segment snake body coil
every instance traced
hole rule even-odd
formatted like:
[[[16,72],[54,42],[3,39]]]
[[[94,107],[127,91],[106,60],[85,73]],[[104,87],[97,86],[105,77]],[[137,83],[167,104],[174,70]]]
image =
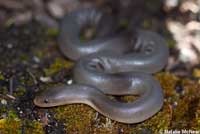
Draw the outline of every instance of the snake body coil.
[[[167,61],[169,52],[164,39],[157,34],[149,31],[141,30],[137,30],[137,40],[135,44],[131,44],[130,37],[125,34],[116,35],[113,30],[116,26],[112,17],[103,13],[96,9],[92,8],[87,8],[76,11],[69,14],[64,18],[61,24],[61,32],[59,37],[60,47],[64,55],[73,60],[78,60],[74,69],[74,80],[76,84],[57,87],[49,89],[36,96],[34,103],[41,107],[48,107],[76,103],[83,103],[89,105],[102,114],[116,121],[127,123],[135,123],[143,121],[149,118],[159,111],[163,104],[163,93],[160,85],[151,75],[151,73],[155,73],[163,68]],[[97,27],[97,38],[85,43],[82,43],[79,38],[81,29],[88,24],[93,25]],[[140,96],[136,101],[127,103],[120,102],[110,99],[106,95],[138,95]]]

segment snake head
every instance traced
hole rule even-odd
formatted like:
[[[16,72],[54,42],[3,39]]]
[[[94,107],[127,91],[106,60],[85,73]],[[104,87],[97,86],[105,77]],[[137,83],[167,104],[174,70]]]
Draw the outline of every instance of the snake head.
[[[57,87],[51,88],[43,91],[36,96],[34,100],[34,104],[40,107],[51,107],[61,105],[63,105],[63,99],[65,98],[65,94],[64,92],[66,88],[64,87],[66,86],[59,86]]]
[[[36,96],[34,100],[34,104],[40,107],[51,107],[63,105],[68,104],[78,103],[83,102],[88,99],[88,94],[87,92],[91,89],[86,86],[80,85],[61,85],[63,86],[59,86],[48,89],[44,91],[43,91]]]

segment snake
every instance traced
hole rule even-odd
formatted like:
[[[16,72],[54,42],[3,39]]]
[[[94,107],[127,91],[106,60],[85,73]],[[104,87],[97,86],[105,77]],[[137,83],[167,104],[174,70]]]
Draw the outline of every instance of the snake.
[[[72,60],[76,61],[73,71],[73,84],[69,85],[61,85],[50,88],[43,91],[37,95],[34,100],[34,104],[40,107],[53,107],[62,105],[82,103],[90,106],[103,115],[113,120],[120,122],[129,124],[142,122],[148,119],[160,111],[163,105],[164,97],[161,84],[151,75],[163,69],[167,62],[169,51],[165,40],[157,33],[147,30],[137,29],[135,33],[135,41],[125,32],[116,33],[116,27],[117,27],[115,18],[111,15],[102,11],[102,10],[94,8],[83,8],[67,14],[62,18],[60,25],[60,33],[58,39],[59,43],[59,47],[63,55]],[[88,41],[81,41],[80,36],[81,30],[88,25],[96,26],[96,36],[92,39]],[[135,101],[129,102],[122,102],[112,98],[109,96],[125,96],[128,95],[139,96]]]

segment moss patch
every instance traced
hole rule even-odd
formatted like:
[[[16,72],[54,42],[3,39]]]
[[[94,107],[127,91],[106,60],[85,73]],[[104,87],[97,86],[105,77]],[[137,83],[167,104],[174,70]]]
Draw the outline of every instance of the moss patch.
[[[4,80],[5,78],[1,72],[0,70],[0,80]]]
[[[45,73],[46,76],[50,76],[58,72],[62,69],[68,69],[72,68],[73,64],[73,62],[64,60],[65,59],[60,58],[56,58],[54,63],[49,66],[51,67],[44,69]]]
[[[0,120],[0,133],[5,134],[21,134],[23,130],[23,133],[40,134],[44,134],[43,127],[40,122],[36,121],[32,120],[34,121],[20,119],[17,115],[14,110],[9,110],[7,114],[7,117]]]
[[[62,106],[54,109],[56,112],[56,118],[60,120],[64,120],[64,121],[66,125],[66,131],[69,133],[75,133],[79,132],[80,133],[88,132],[92,131],[90,130],[92,126],[93,121],[95,117],[95,111],[89,107],[82,104],[78,105],[74,105]]]

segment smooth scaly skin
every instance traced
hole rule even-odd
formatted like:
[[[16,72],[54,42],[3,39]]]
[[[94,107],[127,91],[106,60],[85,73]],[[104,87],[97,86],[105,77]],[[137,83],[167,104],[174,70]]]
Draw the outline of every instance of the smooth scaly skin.
[[[142,30],[138,30],[137,35],[137,41],[134,46],[130,44],[130,39],[125,34],[109,36],[109,38],[100,35],[98,38],[86,43],[81,43],[79,39],[80,29],[84,26],[82,22],[87,23],[96,20],[97,24],[102,18],[95,17],[103,14],[95,9],[83,9],[79,11],[72,13],[65,17],[61,26],[60,47],[64,55],[74,60],[79,59],[74,69],[74,79],[76,84],[68,86],[61,86],[46,90],[34,99],[34,103],[41,107],[48,107],[76,103],[83,103],[89,105],[104,115],[116,121],[127,123],[135,123],[143,121],[149,118],[161,109],[163,102],[163,95],[162,90],[159,84],[150,74],[156,72],[163,68],[167,61],[168,54],[169,52],[164,40],[158,35],[152,32]],[[123,103],[109,99],[106,95],[139,95],[140,97],[136,101],[129,103]],[[105,32],[103,31],[104,34],[113,34],[111,29]],[[107,20],[106,16],[104,19]]]

